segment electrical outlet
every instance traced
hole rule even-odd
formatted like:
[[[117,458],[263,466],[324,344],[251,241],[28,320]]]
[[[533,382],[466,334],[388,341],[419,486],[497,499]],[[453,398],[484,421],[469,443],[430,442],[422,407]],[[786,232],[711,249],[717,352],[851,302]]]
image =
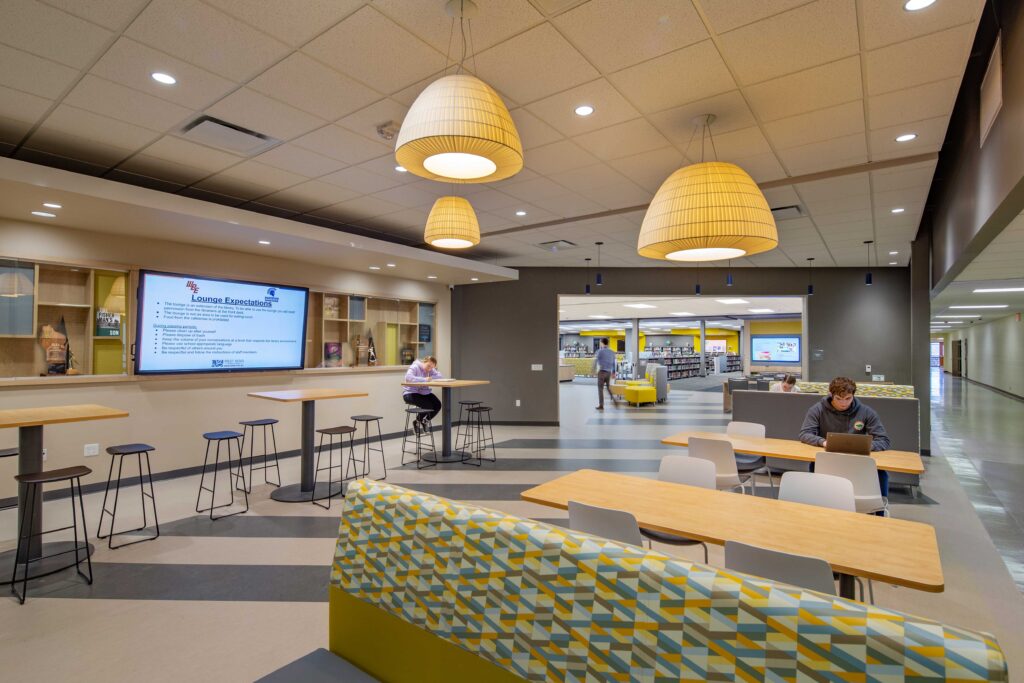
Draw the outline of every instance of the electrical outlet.
[[[866,374],[870,374],[872,371],[872,367],[870,364],[866,364],[868,365],[865,365],[865,372]]]
[[[518,399],[515,400],[515,405],[516,407],[520,407],[521,405],[521,401]]]
[[[99,444],[95,443],[91,444],[84,444],[84,456],[86,457],[97,456],[99,453]]]
[[[45,461],[47,460],[47,450],[48,449],[44,448],[42,450],[42,460]]]

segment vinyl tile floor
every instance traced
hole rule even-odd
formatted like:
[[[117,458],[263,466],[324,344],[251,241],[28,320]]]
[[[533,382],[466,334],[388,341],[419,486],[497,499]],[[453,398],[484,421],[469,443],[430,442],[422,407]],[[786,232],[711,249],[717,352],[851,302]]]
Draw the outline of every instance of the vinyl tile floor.
[[[248,682],[327,644],[327,581],[342,504],[337,500],[329,511],[309,504],[282,504],[268,498],[272,489],[257,475],[248,513],[212,522],[194,512],[198,479],[194,476],[156,482],[162,537],[113,551],[98,542],[93,560],[95,583],[88,587],[71,570],[29,584],[29,601],[21,607],[12,597],[0,597],[0,678],[13,681],[210,680]],[[673,391],[668,404],[638,408],[609,404],[603,414],[593,410],[595,386],[561,385],[560,427],[495,427],[498,462],[478,469],[452,464],[423,470],[399,466],[399,440],[387,442],[388,481],[556,524],[566,524],[565,513],[518,500],[522,489],[585,466],[653,478],[661,455],[682,451],[660,444],[661,437],[689,426],[723,432],[729,417],[721,412],[721,395],[709,392]],[[976,491],[987,475],[1002,477],[987,465],[974,467],[972,439],[959,412],[979,394],[972,385],[938,414],[942,424],[922,485],[925,497],[893,496],[892,516],[929,523],[937,529],[946,580],[945,593],[931,594],[875,583],[876,604],[995,634],[1010,661],[1011,680],[1024,680],[1024,639],[1024,600],[971,495],[989,495],[986,515],[1009,522],[1013,500],[996,489]],[[0,510],[0,551],[13,547],[15,513]],[[68,509],[66,500],[47,501],[47,521],[57,526]],[[94,535],[102,494],[86,495],[86,515]],[[289,458],[280,464],[285,483],[298,480],[298,458]],[[139,526],[137,510],[126,504],[119,512],[119,525]],[[700,549],[658,547],[689,561],[699,559]],[[722,566],[722,549],[712,546],[709,562]],[[994,419],[984,428],[989,437],[1007,421]],[[953,385],[947,383],[933,391],[933,404]],[[982,461],[1010,464],[1007,454]],[[1020,532],[1007,525],[1001,532],[1008,537]],[[373,476],[382,475],[376,460]]]

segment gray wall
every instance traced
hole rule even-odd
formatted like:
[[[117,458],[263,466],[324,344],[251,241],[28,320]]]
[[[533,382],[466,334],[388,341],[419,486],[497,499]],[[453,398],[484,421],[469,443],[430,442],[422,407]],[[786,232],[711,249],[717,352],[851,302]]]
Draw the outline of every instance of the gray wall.
[[[452,348],[454,377],[491,380],[491,384],[473,391],[473,396],[493,406],[495,421],[550,423],[558,421],[557,343],[558,325],[557,302],[559,294],[580,294],[583,274],[572,268],[522,268],[519,281],[458,286],[453,290]],[[910,276],[908,268],[875,268],[873,287],[865,286],[863,268],[814,269],[815,296],[809,298],[805,335],[810,349],[822,349],[823,357],[818,361],[811,355],[810,378],[827,380],[836,375],[847,375],[857,380],[870,379],[863,370],[866,364],[896,383],[911,384]],[[735,286],[725,288],[724,269],[702,268],[700,272],[704,296],[805,295],[807,282],[807,270],[800,268],[768,268],[734,269]],[[606,268],[601,295],[692,295],[697,271],[684,268]],[[918,396],[927,396],[927,385],[918,388]],[[531,371],[531,364],[543,365],[543,371]]]

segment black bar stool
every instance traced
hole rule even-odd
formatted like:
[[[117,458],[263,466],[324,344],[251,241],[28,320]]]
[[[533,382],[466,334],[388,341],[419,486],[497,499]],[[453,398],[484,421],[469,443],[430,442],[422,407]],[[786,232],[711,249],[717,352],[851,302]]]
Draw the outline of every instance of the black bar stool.
[[[364,431],[363,443],[364,447],[362,460],[351,456],[345,471],[345,477],[350,478],[348,474],[349,468],[358,462],[362,467],[361,475],[357,472],[356,476],[368,477],[370,473],[369,457],[371,452],[379,452],[384,470],[384,476],[379,479],[386,479],[387,473],[382,434],[380,424],[382,416],[366,415],[352,415],[353,427],[357,428],[359,423],[363,423]],[[370,427],[371,423],[375,424],[378,432],[377,438],[380,447],[371,447]]]
[[[232,430],[203,433],[203,438],[207,440],[206,450],[196,506],[196,513],[209,512],[211,521],[243,513],[248,511],[248,495],[241,453],[241,440],[244,435]],[[234,484],[230,486],[230,501],[221,505],[215,505],[217,474],[219,467],[220,448],[223,442],[227,442],[227,463],[229,484]],[[225,515],[214,516],[214,510],[232,506],[234,502],[234,490],[242,490],[245,502],[245,508]],[[205,477],[207,472],[210,447],[212,442],[216,442],[215,461],[212,468],[213,483],[211,487],[204,487]],[[232,472],[231,445],[233,440],[238,450],[237,472]],[[211,493],[210,507],[200,509],[201,494],[204,490]],[[241,478],[241,488],[237,485]]]
[[[344,451],[344,436],[349,434],[349,455],[350,461],[354,456],[354,435],[357,429],[353,426],[344,425],[336,427],[316,430],[320,437],[320,441],[317,453],[314,475],[314,492],[316,488],[317,473],[326,469],[328,473],[328,492],[326,505],[319,503],[315,497],[311,500],[314,504],[329,510],[331,505],[331,501],[334,496],[331,489],[333,469],[337,468],[339,474],[338,478],[339,492],[344,497],[342,490]],[[324,436],[328,436],[328,467],[320,467],[320,457],[322,453]],[[333,464],[334,436],[339,436],[339,461],[337,465]]]
[[[16,447],[12,448],[0,449],[0,458],[6,457],[10,457],[19,455],[19,449]]]
[[[426,435],[421,431],[413,429],[413,435],[410,439],[410,422],[415,423],[418,417],[433,412],[430,408],[408,407],[406,411],[406,418],[402,444],[402,466],[406,465],[405,455],[415,455],[415,462],[418,470],[434,466],[438,463],[423,464],[422,455]],[[436,452],[436,448],[431,425],[429,419],[425,420],[426,431],[429,435],[431,451]],[[410,452],[408,443],[414,443],[416,447]]]
[[[249,458],[249,477],[247,493],[251,493],[254,481],[253,476],[253,470],[264,470],[264,482],[277,487],[281,487],[281,477],[279,467],[274,426],[279,420],[271,418],[255,419],[239,422],[243,427],[242,446],[243,451],[247,437],[249,439],[250,451]],[[253,466],[254,457],[255,427],[262,427],[263,445],[263,464],[257,467]],[[267,477],[267,470],[272,466],[268,464],[269,457],[267,439],[267,426],[270,426],[271,438],[274,449],[273,453],[274,461],[273,467],[277,470],[277,482],[270,482]]]
[[[464,444],[466,439],[466,434],[468,431],[468,424],[463,422],[463,414],[464,408],[467,409],[481,405],[482,402],[478,400],[459,400],[459,411],[455,441],[457,450],[465,450],[458,447],[459,442]]]
[[[43,531],[33,529],[33,514],[25,514],[22,519],[19,531],[15,562],[11,580],[11,589],[23,605],[26,599],[30,564],[47,558],[74,552],[76,570],[91,586],[93,578],[80,478],[91,473],[91,469],[84,466],[71,467],[15,476],[17,483],[26,485],[27,510],[32,510],[37,500],[41,499],[43,484],[68,481],[70,486],[73,521],[72,525]],[[72,549],[28,559],[30,541],[34,537],[65,530],[74,529],[74,544]],[[23,566],[22,587],[21,594],[17,592],[18,566]],[[78,516],[80,512],[82,521],[83,541],[79,544],[78,531]],[[83,551],[88,569],[88,577],[81,569],[81,556]],[[74,505],[77,485],[78,508]]]
[[[477,455],[477,467],[485,459],[481,456],[489,444],[492,450],[492,457],[486,459],[492,462],[496,462],[496,453],[493,434],[493,427],[491,419],[492,407],[480,405],[467,409],[469,424],[469,433],[471,439],[466,450]],[[486,416],[486,424],[484,419]]]
[[[111,458],[97,533],[97,539],[108,539],[108,546],[111,550],[141,542],[153,540],[160,535],[150,463],[149,454],[155,448],[143,443],[135,443],[108,447],[106,451]],[[137,455],[139,475],[140,499],[143,517],[143,525],[135,529],[114,533],[115,522],[120,490],[124,456]],[[156,534],[114,546],[112,539],[116,536],[143,530],[147,528],[146,501],[147,496],[152,507]],[[118,476],[116,480],[113,510],[107,510],[107,502],[115,459],[118,459]],[[108,514],[110,518],[109,531],[105,536],[103,532],[104,519]],[[143,455],[146,461],[146,469],[144,474],[142,466]],[[149,493],[146,493],[145,483],[148,478]]]

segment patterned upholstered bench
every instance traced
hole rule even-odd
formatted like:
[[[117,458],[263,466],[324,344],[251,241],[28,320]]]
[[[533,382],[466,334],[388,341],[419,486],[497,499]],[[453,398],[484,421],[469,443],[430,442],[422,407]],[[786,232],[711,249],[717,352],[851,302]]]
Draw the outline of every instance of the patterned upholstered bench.
[[[736,681],[1007,681],[1006,663],[993,637],[864,604],[678,560],[654,552],[382,483],[364,480],[354,483],[346,500],[330,582],[330,650],[383,681]]]

